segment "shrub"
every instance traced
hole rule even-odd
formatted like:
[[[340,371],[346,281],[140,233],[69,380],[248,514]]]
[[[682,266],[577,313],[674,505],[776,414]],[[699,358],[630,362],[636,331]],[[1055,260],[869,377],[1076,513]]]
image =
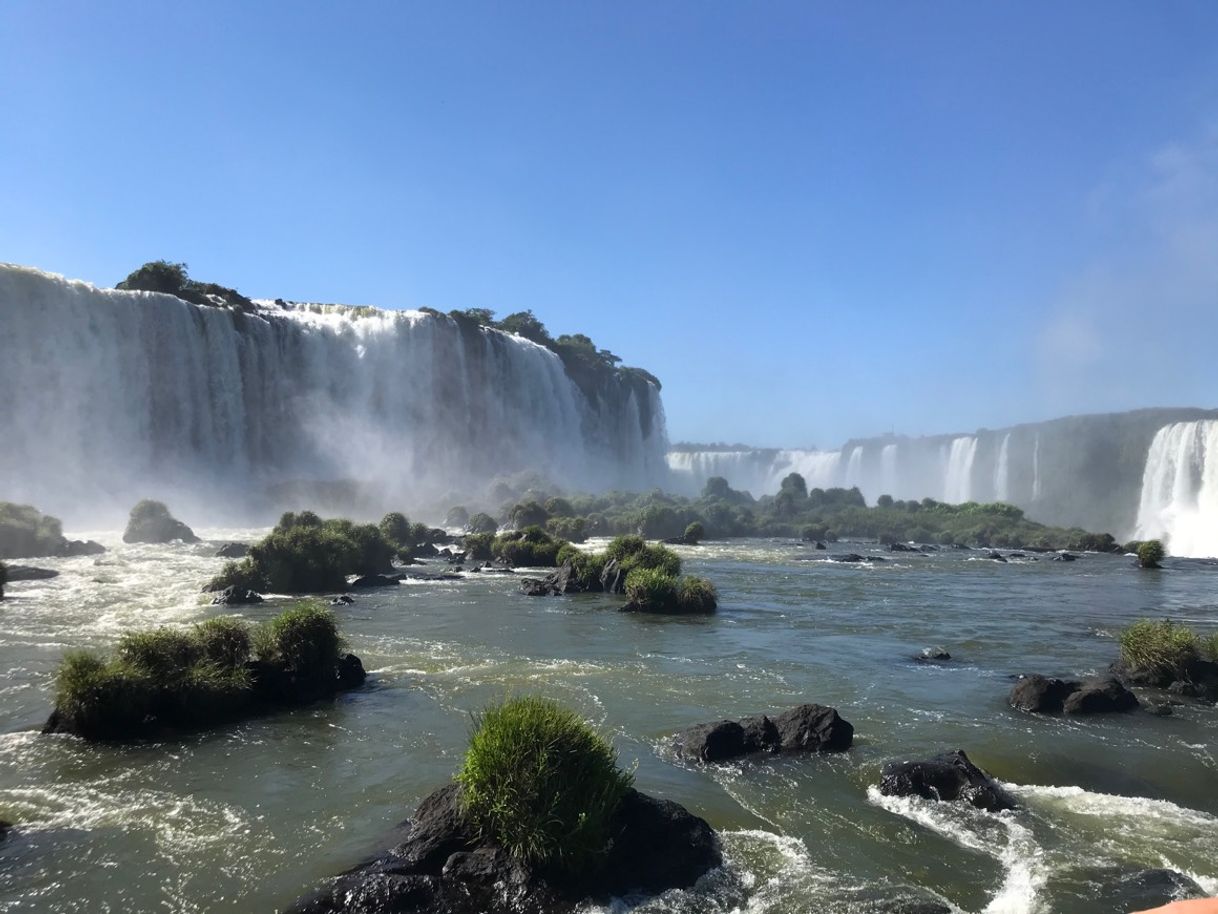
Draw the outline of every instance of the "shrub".
[[[82,650],[66,653],[55,675],[55,717],[70,722],[74,731],[87,738],[105,739],[138,732],[152,713],[156,691],[155,684],[149,677],[122,664],[107,660],[96,654]]]
[[[569,875],[594,868],[608,849],[614,815],[633,782],[632,775],[618,769],[613,747],[576,714],[540,697],[523,697],[489,709],[477,718],[468,751],[458,775],[463,813],[480,834],[497,842],[518,860]]]
[[[281,666],[301,678],[317,681],[332,677],[337,668],[344,643],[339,633],[335,616],[328,608],[315,601],[303,601],[255,628],[252,640],[254,651],[260,661]]]
[[[485,561],[493,558],[492,547],[495,535],[488,533],[472,533],[466,535],[462,542],[468,559]]]
[[[1139,567],[1152,569],[1160,567],[1159,564],[1166,554],[1162,543],[1158,540],[1149,540],[1138,545],[1137,552]]]
[[[542,525],[547,521],[548,515],[544,507],[535,500],[514,505],[509,512],[509,520],[512,526],[519,528]]]
[[[1215,632],[1200,640],[1200,648],[1201,652],[1206,659],[1213,661],[1218,662],[1218,632]]]
[[[490,515],[483,513],[477,513],[470,517],[466,525],[467,532],[473,534],[490,534],[492,536],[498,532],[498,524]]]
[[[715,611],[717,607],[717,594],[712,584],[705,579],[692,576],[683,576],[678,579],[678,605],[683,613],[709,613]]]
[[[671,612],[677,607],[679,587],[676,577],[658,569],[636,568],[628,573],[626,580],[626,595],[629,601],[645,611],[658,612]]]
[[[684,541],[688,545],[696,545],[705,537],[705,531],[703,525],[696,521],[689,524],[685,529],[683,536]]]
[[[661,570],[664,574],[674,577],[680,573],[681,565],[679,556],[671,550],[661,545],[649,546],[641,537],[631,535],[618,537],[611,541],[606,550],[607,557],[616,559],[626,574],[637,568]]]
[[[468,524],[470,517],[467,509],[462,506],[453,506],[447,513],[445,522],[446,526],[451,527],[463,528]]]
[[[571,542],[581,543],[587,540],[586,523],[584,517],[567,517],[554,517],[546,522],[546,530],[557,538]]]
[[[195,634],[198,644],[200,658],[207,663],[223,667],[235,668],[241,666],[249,659],[251,652],[251,636],[248,626],[241,619],[231,616],[218,616],[195,625]]]
[[[1188,665],[1198,657],[1200,646],[1198,638],[1190,628],[1165,620],[1155,620],[1141,619],[1131,624],[1120,633],[1119,640],[1122,660],[1131,671],[1166,678],[1180,678],[1185,675]]]
[[[411,525],[407,518],[400,512],[389,512],[380,520],[379,529],[384,539],[399,550],[412,546],[413,542],[411,535]]]
[[[259,568],[248,557],[240,561],[230,561],[225,564],[220,574],[213,578],[204,590],[214,591],[223,590],[231,586],[244,590],[263,592],[268,589],[266,578]]]
[[[531,526],[518,531],[511,532],[497,536],[492,545],[492,552],[495,557],[514,565],[534,567],[556,567],[559,550],[564,543],[555,539],[539,527]]]
[[[190,632],[164,627],[149,630],[129,632],[123,635],[118,642],[117,655],[120,662],[141,673],[165,682],[178,678],[201,658],[200,643]]]
[[[604,554],[585,552],[580,551],[571,557],[572,571],[571,577],[576,583],[577,590],[584,592],[597,592],[602,590],[601,576],[607,559]]]

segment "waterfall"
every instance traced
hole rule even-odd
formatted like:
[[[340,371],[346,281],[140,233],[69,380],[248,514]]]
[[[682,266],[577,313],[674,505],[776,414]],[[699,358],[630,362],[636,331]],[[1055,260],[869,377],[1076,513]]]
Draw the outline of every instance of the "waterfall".
[[[881,494],[888,494],[896,497],[897,487],[897,444],[887,444],[882,448],[880,457],[881,471]]]
[[[422,312],[262,303],[253,313],[190,304],[170,295],[102,289],[26,268],[0,264],[0,499],[26,501],[66,518],[123,510],[145,495],[205,505],[247,503],[276,483],[295,480],[361,480],[390,496],[416,498],[452,491],[479,492],[494,475],[533,470],[553,482],[588,489],[649,487],[667,476],[663,411],[655,386],[621,374],[593,389],[576,383],[555,353],[522,338]]]
[[[1160,429],[1152,441],[1145,464],[1137,522],[1137,539],[1163,538],[1171,555],[1205,557],[1218,556],[1218,419],[1169,424]]]
[[[1035,438],[1033,453],[1033,477],[1032,500],[1034,502],[1038,501],[1041,497],[1042,489],[1041,485],[1040,462],[1040,436],[1038,433]]]
[[[1010,432],[1003,437],[1000,447],[995,472],[994,483],[995,501],[1006,502],[1010,500],[1010,488],[1009,484],[1010,470],[1009,460]]]
[[[952,440],[947,457],[944,486],[944,500],[950,503],[959,503],[971,501],[972,477],[973,465],[979,440],[974,436],[961,436]]]
[[[841,451],[786,450],[778,452],[777,464],[784,467],[785,471],[776,472],[772,491],[776,491],[782,475],[791,472],[797,472],[804,477],[809,489],[816,488],[827,489],[841,485],[840,475]]]
[[[847,489],[862,484],[862,463],[863,449],[861,445],[853,448],[848,459],[844,485]]]

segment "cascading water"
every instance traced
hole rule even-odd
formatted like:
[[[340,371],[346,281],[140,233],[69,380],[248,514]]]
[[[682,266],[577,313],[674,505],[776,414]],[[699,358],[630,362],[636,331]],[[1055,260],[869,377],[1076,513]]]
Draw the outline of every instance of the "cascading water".
[[[999,451],[995,472],[994,483],[995,501],[1007,502],[1010,497],[1010,466],[1009,453],[1011,436],[1008,432],[1003,438]]]
[[[495,474],[532,470],[555,482],[586,488],[642,488],[666,479],[663,410],[654,385],[618,379],[590,393],[575,383],[556,353],[521,338],[422,313],[328,306],[263,306],[255,314],[190,304],[170,295],[106,290],[26,268],[0,264],[0,482],[0,499],[26,501],[64,517],[129,508],[136,498],[153,495],[205,504],[240,501],[275,483],[290,480],[364,480],[391,496],[478,490]]]
[[[1145,465],[1136,534],[1139,539],[1163,538],[1172,555],[1196,557],[1218,556],[1218,420],[1173,423],[1160,429],[1152,441]]]
[[[944,487],[944,500],[950,503],[962,503],[970,500],[972,488],[972,472],[977,449],[978,439],[974,436],[963,436],[954,439],[951,443],[947,459]]]
[[[845,484],[847,488],[858,486],[862,481],[862,464],[863,450],[862,446],[856,446],[851,451],[847,462]]]
[[[887,444],[882,448],[880,460],[881,468],[881,486],[884,490],[883,494],[894,494],[897,490],[897,448],[897,444]]]
[[[1041,497],[1042,492],[1040,468],[1040,437],[1038,433],[1035,438],[1033,453],[1033,474],[1032,497],[1033,502],[1038,501]]]

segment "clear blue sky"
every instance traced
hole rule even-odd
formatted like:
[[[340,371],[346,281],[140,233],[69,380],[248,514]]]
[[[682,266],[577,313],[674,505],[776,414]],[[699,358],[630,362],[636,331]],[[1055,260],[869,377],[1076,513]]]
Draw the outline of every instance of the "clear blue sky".
[[[0,258],[110,285],[149,258],[185,260],[196,277],[232,285],[251,295],[408,307],[533,309],[554,332],[580,332],[661,377],[672,438],[780,445],[835,444],[852,435],[971,429],[1076,412],[1157,404],[1218,406],[1218,2],[1179,2],[597,3],[84,2],[4,0],[0,19]]]

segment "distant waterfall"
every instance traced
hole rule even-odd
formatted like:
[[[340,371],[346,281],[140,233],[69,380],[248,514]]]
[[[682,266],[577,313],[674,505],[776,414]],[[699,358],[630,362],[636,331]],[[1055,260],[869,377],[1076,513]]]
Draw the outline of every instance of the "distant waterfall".
[[[1154,437],[1146,460],[1137,523],[1137,538],[1164,538],[1171,555],[1202,557],[1218,556],[1218,420],[1173,423],[1161,429]]]
[[[963,436],[952,440],[948,454],[944,490],[944,499],[950,503],[968,502],[971,498],[972,484],[972,473],[978,442],[976,436]]]
[[[860,485],[862,481],[862,464],[863,450],[862,446],[856,446],[851,451],[847,464],[845,482],[847,488]]]
[[[881,482],[882,494],[892,495],[897,489],[897,444],[888,444],[883,446],[880,459],[881,469]]]
[[[995,500],[1002,502],[1008,501],[1010,497],[1010,464],[1009,453],[1011,436],[1008,432],[1003,438],[1000,447],[996,465],[994,483]]]
[[[101,289],[29,269],[0,264],[0,499],[24,501],[69,518],[127,508],[140,496],[168,497],[206,507],[216,500],[243,504],[282,480],[362,480],[391,496],[420,497],[481,490],[494,475],[532,470],[555,482],[589,489],[640,488],[663,483],[667,475],[663,412],[656,387],[637,378],[615,376],[595,390],[576,384],[556,354],[519,337],[420,312],[268,303],[252,313],[192,305],[170,295]]]
[[[1033,458],[1033,471],[1032,502],[1038,501],[1041,497],[1042,492],[1040,466],[1040,436],[1037,434],[1034,441]]]

